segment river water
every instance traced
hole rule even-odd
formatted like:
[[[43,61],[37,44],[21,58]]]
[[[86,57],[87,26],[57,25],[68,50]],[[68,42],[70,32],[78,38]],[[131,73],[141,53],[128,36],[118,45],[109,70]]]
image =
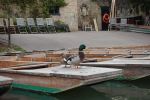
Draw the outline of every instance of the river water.
[[[133,81],[114,81],[114,80],[101,83],[89,86],[85,86],[67,91],[62,93],[52,95],[40,94],[26,91],[15,89],[10,90],[9,92],[0,98],[0,100],[150,100],[150,78],[148,77],[149,78],[144,78],[139,80]]]

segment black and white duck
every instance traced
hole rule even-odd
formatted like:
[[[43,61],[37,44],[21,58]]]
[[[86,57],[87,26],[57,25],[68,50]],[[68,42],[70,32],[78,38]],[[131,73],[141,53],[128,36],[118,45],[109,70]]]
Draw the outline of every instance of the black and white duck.
[[[78,55],[76,56],[71,56],[67,58],[64,58],[63,60],[65,64],[65,66],[66,68],[66,65],[70,65],[70,67],[73,66],[76,68],[79,68],[79,63],[80,65],[81,61],[82,63],[85,57],[85,55],[83,51],[85,48],[86,50],[86,46],[83,44],[79,46],[79,47]]]

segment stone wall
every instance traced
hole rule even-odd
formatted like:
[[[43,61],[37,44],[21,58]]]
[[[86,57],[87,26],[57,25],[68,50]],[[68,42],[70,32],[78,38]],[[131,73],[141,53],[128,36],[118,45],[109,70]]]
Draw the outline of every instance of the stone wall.
[[[92,25],[94,29],[94,25],[93,18],[96,18],[97,20],[97,22],[99,30],[101,30],[101,14],[99,6],[96,2],[92,2],[91,0],[66,0],[67,6],[60,8],[60,15],[55,16],[51,16],[55,19],[53,20],[60,20],[69,25],[69,27],[71,31],[75,31],[82,30],[83,26],[83,23],[88,23]],[[88,7],[88,13],[89,13],[88,17],[82,17],[81,8],[82,4],[86,4]]]
[[[99,6],[96,2],[92,2],[92,0],[65,0],[65,1],[67,4],[67,6],[61,7],[60,10],[60,15],[52,15],[52,17],[54,20],[55,21],[59,20],[69,25],[70,31],[75,31],[82,30],[83,23],[86,22],[87,22],[93,26],[94,29],[93,17],[94,18],[98,19],[97,20],[97,22],[99,30],[101,30],[101,11]],[[38,12],[34,11],[29,11],[32,10],[32,7],[28,7],[27,6],[26,11],[22,12],[21,11],[19,7],[15,5],[12,5],[12,12],[10,16],[11,17],[23,17],[25,18],[30,17],[34,17],[32,16],[31,15],[32,12],[36,13],[37,17],[39,17],[44,16],[39,14],[42,14],[42,11],[40,10]],[[81,13],[81,8],[82,4],[86,4],[88,7],[88,12],[89,14],[87,18],[83,17]],[[1,14],[0,12],[0,17],[5,17],[3,18],[8,17],[5,15],[7,15],[4,10],[0,8]],[[38,8],[40,9],[40,5],[33,5],[33,7],[35,6],[39,6]],[[40,4],[39,2],[38,4]],[[1,4],[0,6],[2,6]]]
[[[67,6],[61,7],[60,10],[60,15],[55,15],[51,17],[53,17],[55,21],[60,20],[65,23],[68,24],[71,31],[78,31],[78,17],[77,4],[77,0],[65,0],[65,1],[67,4]],[[30,17],[34,17],[30,15],[33,13],[34,13],[38,16],[36,17],[41,17],[43,16],[42,12],[42,8],[39,7],[43,5],[39,5],[42,4],[38,2],[38,6],[37,4],[32,6],[32,7],[28,7],[26,9],[24,12],[21,12],[20,6],[19,8],[17,5],[10,5],[10,8],[12,8],[11,11],[11,13],[9,13],[9,16],[14,18],[15,19],[17,17],[23,17],[25,18]],[[4,6],[0,4],[0,17],[5,18],[6,18],[8,14],[7,13],[5,10]],[[31,8],[33,7],[37,7],[38,9],[37,11],[32,11],[33,9]]]
[[[60,8],[60,15],[52,16],[54,19],[55,20],[60,20],[69,25],[70,30],[73,31],[78,31],[78,17],[77,4],[77,0],[65,0],[65,1],[67,4],[67,6]]]
[[[79,25],[80,29],[82,29],[84,24],[91,24],[93,27],[94,29],[94,25],[93,18],[96,18],[99,30],[101,30],[101,14],[100,9],[96,2],[92,2],[91,0],[78,0],[78,15]],[[84,17],[83,15],[82,17],[81,8],[83,4],[87,5],[88,10],[86,11],[88,11],[88,15]]]
[[[139,16],[144,14],[141,10],[140,6],[138,10],[139,10],[139,12],[137,11],[136,10],[130,3],[128,0],[123,0],[119,1],[121,0],[116,0],[116,10],[117,8],[116,13],[116,17],[126,18],[127,17]]]

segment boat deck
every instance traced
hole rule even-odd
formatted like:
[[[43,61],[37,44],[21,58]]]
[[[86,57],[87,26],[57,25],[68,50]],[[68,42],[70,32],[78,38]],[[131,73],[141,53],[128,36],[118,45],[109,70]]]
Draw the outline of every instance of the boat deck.
[[[13,80],[10,78],[5,77],[1,76],[0,77],[0,86],[8,85],[12,83]]]
[[[106,66],[111,67],[118,67],[116,66],[121,67],[133,67],[137,66],[142,67],[149,67],[150,69],[150,60],[143,60],[129,59],[114,59],[112,60],[100,62],[97,62],[83,63],[80,65],[91,66],[96,66],[103,67],[101,66],[105,67],[103,66],[108,67]]]
[[[134,80],[142,78],[150,75],[150,60],[143,60],[139,59],[141,60],[131,59],[114,59],[114,60],[99,62],[83,63],[80,65],[89,66],[101,67],[112,68],[118,68],[123,69],[123,77],[120,77],[119,80]]]
[[[13,85],[14,87],[28,90],[41,92],[52,93],[57,93],[85,85],[95,84],[101,82],[113,79],[137,79],[145,77],[150,75],[150,70],[149,72],[150,66],[149,58],[150,50],[150,46],[143,47],[142,45],[142,47],[116,48],[91,48],[87,49],[84,51],[85,55],[85,61],[83,62],[89,62],[87,63],[82,63],[80,67],[79,68],[71,67],[63,65],[63,58],[72,55],[77,55],[78,53],[78,49],[67,50],[49,51],[34,51],[30,53],[22,53],[18,55],[12,55],[11,54],[0,57],[0,75],[13,78],[14,80]],[[12,59],[8,59],[10,55]]]
[[[52,76],[61,77],[72,78],[87,79],[98,77],[101,77],[113,75],[117,75],[121,74],[121,70],[120,69],[108,68],[101,68],[93,67],[81,66],[78,68],[67,66],[66,68],[65,65],[60,65],[60,66],[49,68],[36,69],[32,70],[17,70],[17,72],[28,74],[36,75],[45,76]]]
[[[80,66],[79,68],[71,67],[68,66],[66,68],[65,65],[62,65],[58,66],[52,67],[33,69],[21,69],[17,70],[9,68],[0,70],[0,75],[7,76],[8,76],[14,79],[14,81],[13,85],[15,88],[19,88],[27,90],[36,91],[40,92],[57,93],[62,92],[67,90],[85,85],[95,84],[101,82],[113,79],[117,77],[122,75],[122,69],[108,68],[101,68],[85,66]]]

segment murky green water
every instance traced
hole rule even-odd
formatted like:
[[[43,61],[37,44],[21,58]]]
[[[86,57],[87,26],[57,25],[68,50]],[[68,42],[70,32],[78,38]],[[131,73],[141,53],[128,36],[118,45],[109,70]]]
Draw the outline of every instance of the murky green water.
[[[63,93],[52,95],[39,94],[25,91],[14,89],[13,89],[6,94],[0,98],[0,100],[150,100],[150,78],[145,78],[140,80],[128,82],[126,81],[115,81],[103,82],[102,84],[98,84],[90,86],[86,86],[78,88],[71,90],[68,91]]]

